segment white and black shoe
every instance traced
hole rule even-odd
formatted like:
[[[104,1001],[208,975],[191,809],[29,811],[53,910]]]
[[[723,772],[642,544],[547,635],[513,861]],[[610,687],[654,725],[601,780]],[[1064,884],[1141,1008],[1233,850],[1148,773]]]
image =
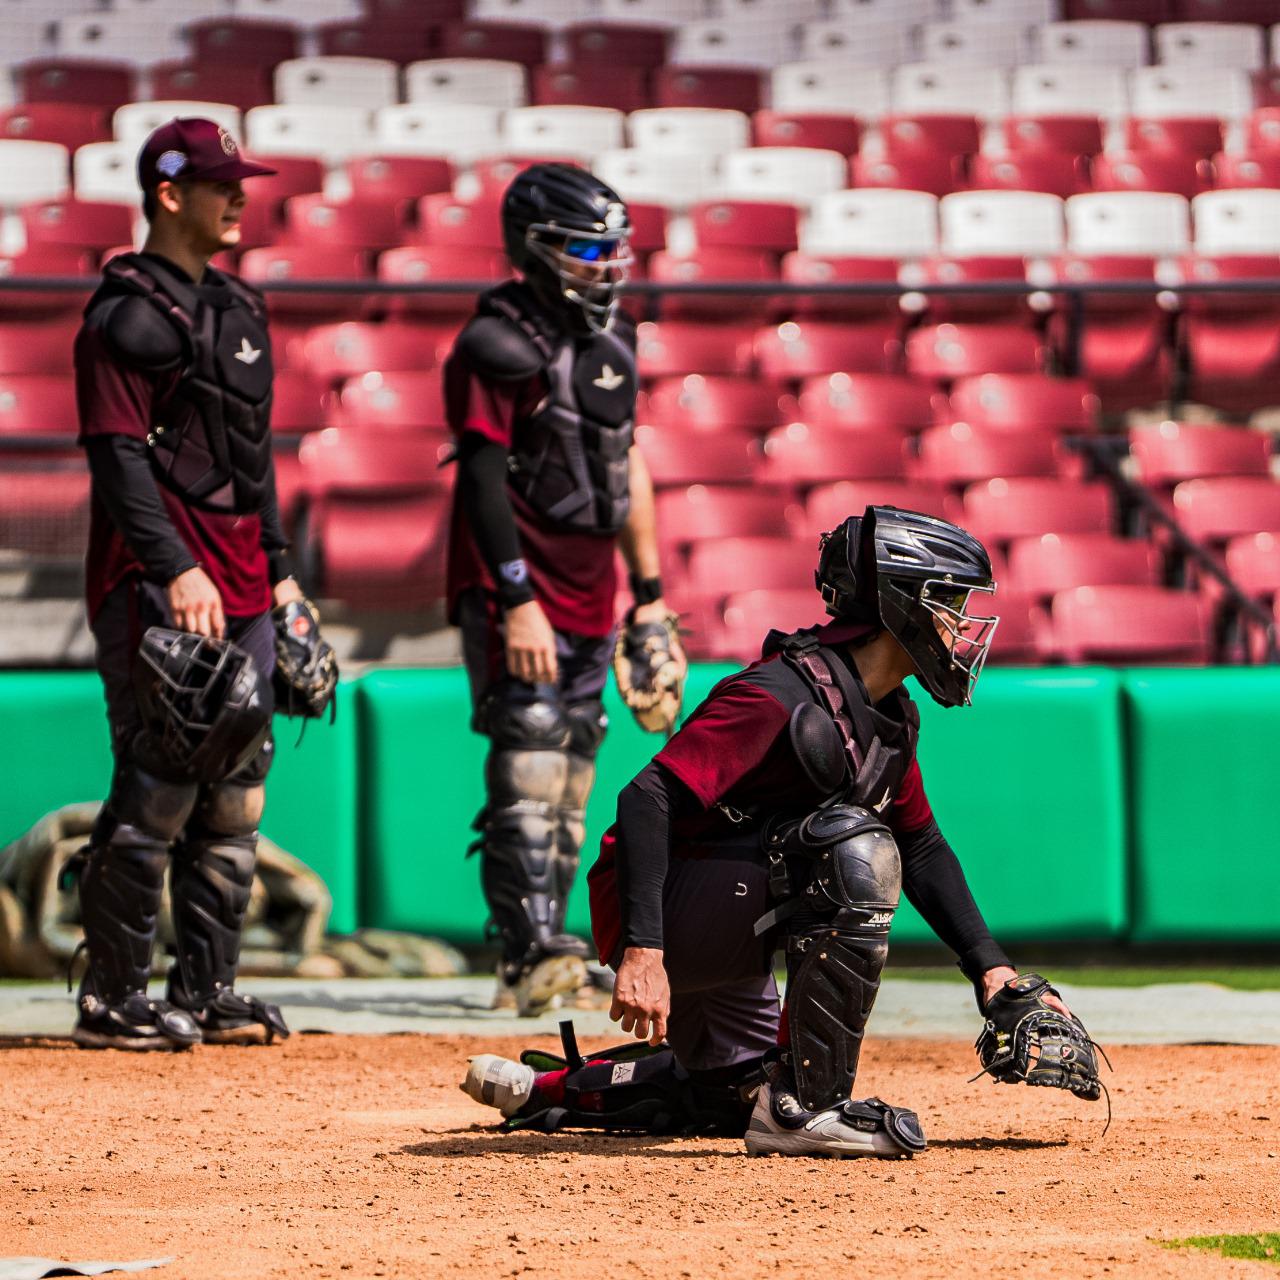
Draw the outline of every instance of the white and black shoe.
[[[476,1102],[498,1109],[504,1118],[510,1119],[528,1102],[533,1093],[536,1081],[536,1072],[531,1066],[492,1054],[469,1057],[467,1074],[461,1086],[462,1090]]]
[[[187,1049],[201,1042],[203,1034],[189,1013],[166,1002],[149,999],[145,992],[132,992],[119,1002],[108,1003],[101,1000],[91,991],[85,990],[79,997],[79,1013],[72,1035],[73,1041],[82,1048],[102,1049],[111,1048],[133,1051],[171,1051]]]
[[[816,1112],[805,1111],[794,1092],[775,1080],[761,1085],[745,1137],[747,1155],[755,1156],[774,1154],[801,1156],[908,1158],[926,1148],[926,1141],[915,1112],[891,1106],[876,1098],[854,1100]]]

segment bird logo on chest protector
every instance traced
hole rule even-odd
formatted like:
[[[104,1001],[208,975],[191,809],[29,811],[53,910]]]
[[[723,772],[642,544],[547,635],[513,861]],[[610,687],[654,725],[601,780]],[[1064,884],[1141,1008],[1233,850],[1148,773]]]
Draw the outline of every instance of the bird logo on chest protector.
[[[625,381],[625,375],[621,373],[616,373],[608,363],[605,363],[599,377],[593,379],[593,385],[607,391],[615,390]]]
[[[241,341],[240,350],[234,353],[234,358],[248,365],[254,365],[262,354],[262,350],[253,347],[247,337],[242,337]]]

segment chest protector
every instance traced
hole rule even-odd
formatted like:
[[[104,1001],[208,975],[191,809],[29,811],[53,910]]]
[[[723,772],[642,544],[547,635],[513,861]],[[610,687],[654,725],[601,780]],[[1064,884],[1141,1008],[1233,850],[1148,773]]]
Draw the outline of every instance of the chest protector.
[[[195,284],[151,258],[129,253],[113,259],[104,270],[104,281],[87,310],[117,297],[141,299],[160,313],[179,335],[182,351],[179,379],[171,396],[154,407],[148,440],[150,458],[161,481],[191,505],[215,512],[243,514],[259,511],[268,496],[272,460],[270,431],[273,367],[265,304],[258,294],[234,278],[209,269],[204,282]]]
[[[633,442],[637,383],[633,332],[628,324],[616,325],[607,332],[583,336],[563,335],[538,322],[525,287],[508,283],[481,298],[480,313],[501,315],[519,327],[546,360],[543,369],[550,391],[531,414],[515,421],[511,457],[511,488],[542,517],[561,528],[585,532],[617,533],[629,514],[629,451]]]

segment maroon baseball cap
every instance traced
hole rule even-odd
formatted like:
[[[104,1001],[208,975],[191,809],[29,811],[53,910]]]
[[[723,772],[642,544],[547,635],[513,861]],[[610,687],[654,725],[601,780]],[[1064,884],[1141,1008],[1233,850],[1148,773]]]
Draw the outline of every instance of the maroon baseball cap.
[[[163,181],[224,181],[276,174],[276,170],[245,158],[236,141],[228,131],[214,121],[203,118],[174,118],[151,133],[141,149],[138,160],[138,179],[142,190],[151,190]]]

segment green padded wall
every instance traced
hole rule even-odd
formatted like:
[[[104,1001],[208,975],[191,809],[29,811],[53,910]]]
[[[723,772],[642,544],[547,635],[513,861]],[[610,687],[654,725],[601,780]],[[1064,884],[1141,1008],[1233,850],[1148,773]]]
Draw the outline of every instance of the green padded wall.
[[[1125,678],[1131,749],[1134,912],[1133,938],[1140,941],[1280,942],[1280,843],[1276,835],[1276,786],[1280,771],[1280,668],[1262,667],[1130,671]]]
[[[101,683],[94,672],[9,672],[0,677],[0,778],[0,845],[10,842],[49,811],[72,802],[102,800],[109,786],[111,765]],[[299,721],[277,720],[277,760],[269,785],[264,832],[313,867],[326,880],[334,899],[331,928],[338,932],[354,930],[358,922],[356,892],[357,793],[356,706],[350,683],[340,691],[340,714],[336,724],[310,723],[301,748],[294,750]]]
[[[926,789],[941,827],[960,859],[977,902],[998,940],[1005,942],[1121,937],[1128,923],[1126,798],[1120,679],[1114,671],[1090,668],[1025,670],[998,668],[984,671],[970,708],[943,709],[912,684],[922,721],[919,755]],[[893,941],[913,943],[933,940],[933,934],[905,900],[893,930]]]

